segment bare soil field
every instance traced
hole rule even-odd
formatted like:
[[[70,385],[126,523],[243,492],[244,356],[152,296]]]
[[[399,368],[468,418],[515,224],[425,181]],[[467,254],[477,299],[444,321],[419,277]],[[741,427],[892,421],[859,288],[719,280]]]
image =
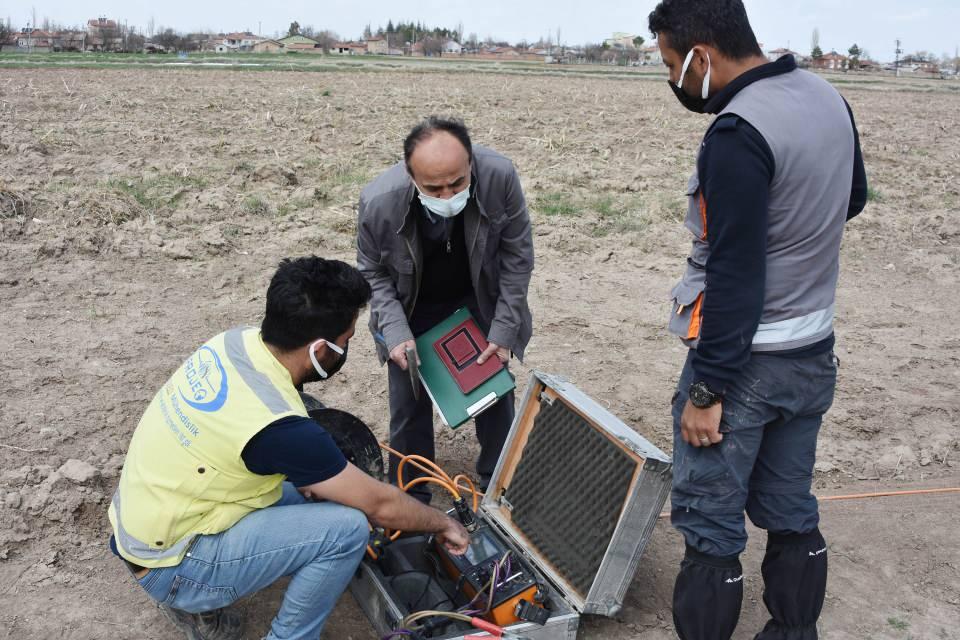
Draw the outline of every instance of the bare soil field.
[[[282,257],[314,253],[354,262],[355,201],[363,184],[400,157],[403,134],[422,116],[435,112],[461,114],[478,142],[510,155],[519,168],[534,221],[537,264],[530,292],[536,332],[525,363],[513,365],[522,385],[533,368],[564,375],[661,448],[671,451],[669,403],[685,351],[665,330],[669,289],[681,271],[689,240],[680,223],[686,180],[708,119],[684,112],[661,79],[414,71],[299,73],[180,69],[28,69],[0,69],[0,584],[0,638],[174,638],[178,637],[107,549],[107,509],[135,423],[156,389],[198,344],[227,327],[260,321],[268,279]],[[872,191],[866,212],[849,224],[843,247],[837,335],[841,368],[836,401],[822,429],[815,485],[818,496],[960,485],[960,297],[960,93],[957,82],[868,82],[844,77],[837,82],[858,118]],[[831,573],[821,635],[829,640],[960,638],[960,497],[951,494],[823,503],[823,528],[830,545]],[[619,617],[584,619],[580,639],[671,639],[670,595],[683,542],[662,520]],[[377,366],[371,337],[363,330],[353,342],[349,364],[332,382],[309,389],[327,403],[359,415],[383,438],[387,430],[386,372]],[[745,558],[746,595],[738,639],[750,639],[765,621],[759,566],[765,541],[755,530]],[[471,429],[438,430],[438,460],[452,472],[471,471],[477,447]],[[350,596],[343,597],[323,636],[328,639],[368,639],[375,635]],[[248,615],[248,638],[261,638],[282,594],[280,585],[240,603]]]

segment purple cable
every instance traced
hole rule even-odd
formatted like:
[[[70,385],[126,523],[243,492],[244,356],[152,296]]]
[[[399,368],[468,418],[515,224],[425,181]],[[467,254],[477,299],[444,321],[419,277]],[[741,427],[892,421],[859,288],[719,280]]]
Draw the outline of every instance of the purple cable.
[[[410,631],[403,629],[394,631],[387,635],[380,640],[390,640],[395,637],[400,636],[411,635]]]
[[[499,582],[496,586],[497,588],[505,584],[506,580],[511,574],[512,565],[509,555],[506,559],[506,569],[503,573],[504,581]]]

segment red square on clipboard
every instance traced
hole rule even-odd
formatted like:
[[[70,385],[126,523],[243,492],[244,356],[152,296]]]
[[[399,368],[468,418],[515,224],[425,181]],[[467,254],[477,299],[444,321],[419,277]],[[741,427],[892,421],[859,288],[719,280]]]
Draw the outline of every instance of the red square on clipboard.
[[[468,364],[470,359],[478,357],[481,352],[478,345],[471,340],[465,328],[461,329],[448,338],[444,339],[442,343],[444,349],[455,364],[459,368]]]
[[[467,319],[434,343],[434,349],[462,392],[467,394],[474,390],[502,369],[503,365],[496,356],[490,358],[482,365],[478,365],[476,361],[479,356],[487,347],[488,343],[473,319]]]

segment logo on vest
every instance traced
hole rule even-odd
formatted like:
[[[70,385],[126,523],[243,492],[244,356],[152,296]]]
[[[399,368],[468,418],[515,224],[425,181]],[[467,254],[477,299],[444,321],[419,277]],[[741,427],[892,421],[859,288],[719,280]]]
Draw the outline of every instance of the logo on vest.
[[[186,394],[183,387],[178,387],[179,395],[190,407],[203,412],[214,412],[220,409],[225,403],[228,391],[227,375],[219,356],[213,349],[207,346],[203,346],[188,359],[184,366],[183,370],[187,385]]]

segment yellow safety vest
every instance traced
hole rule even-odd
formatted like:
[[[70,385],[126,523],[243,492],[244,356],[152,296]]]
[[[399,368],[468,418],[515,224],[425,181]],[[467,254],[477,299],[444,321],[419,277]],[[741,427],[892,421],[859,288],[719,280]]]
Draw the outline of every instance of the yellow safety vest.
[[[249,440],[269,424],[287,416],[308,416],[287,369],[267,349],[257,328],[240,327],[214,337],[193,353],[156,394],[133,434],[117,490],[108,511],[119,553],[130,562],[154,569],[179,564],[197,535],[219,533],[229,528],[247,514],[275,503],[281,497],[284,475],[261,476],[248,471],[240,455]]]

